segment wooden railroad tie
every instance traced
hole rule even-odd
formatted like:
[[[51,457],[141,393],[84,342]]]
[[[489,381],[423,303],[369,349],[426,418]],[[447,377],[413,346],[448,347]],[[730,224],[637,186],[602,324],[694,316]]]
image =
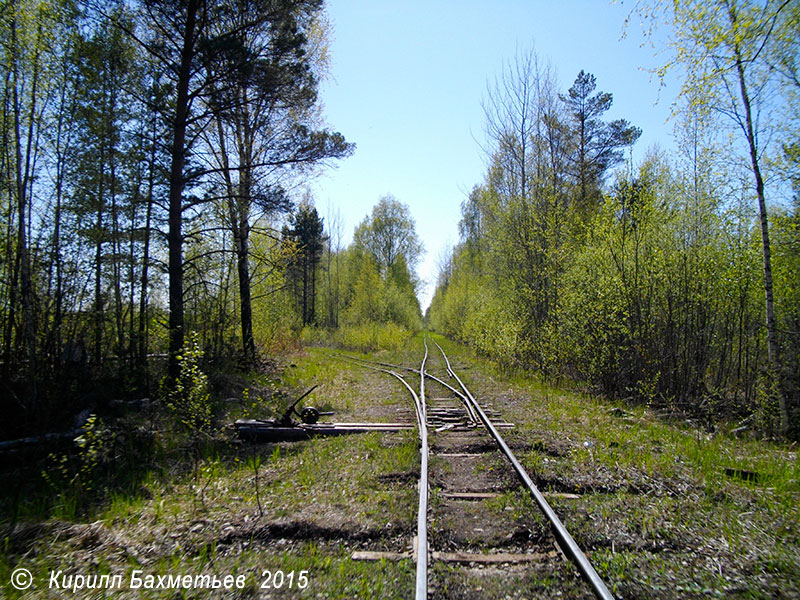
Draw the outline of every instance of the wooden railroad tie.
[[[478,500],[495,498],[501,496],[501,493],[491,492],[452,492],[448,493],[441,493],[442,498],[457,500]],[[578,494],[551,492],[546,492],[542,494],[548,498],[571,499],[578,499],[582,497]]]
[[[431,555],[432,559],[444,562],[459,563],[493,564],[535,562],[542,562],[557,557],[559,552],[553,551],[542,553],[517,554],[513,553],[477,553],[455,552],[443,552],[433,551]],[[415,556],[412,551],[402,552],[356,551],[351,556],[351,560],[362,561],[398,560],[411,559]]]
[[[493,453],[438,453],[433,456],[448,458],[477,458],[484,457]]]

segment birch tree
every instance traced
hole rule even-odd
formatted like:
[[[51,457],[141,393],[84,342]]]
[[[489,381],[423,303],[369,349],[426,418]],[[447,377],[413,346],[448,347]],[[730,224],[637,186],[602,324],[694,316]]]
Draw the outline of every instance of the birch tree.
[[[690,105],[699,103],[707,106],[733,127],[734,148],[741,148],[742,156],[752,176],[753,189],[758,203],[763,261],[763,277],[768,356],[772,375],[780,387],[781,361],[774,301],[772,264],[765,170],[778,159],[793,136],[786,123],[797,123],[797,4],[791,0],[769,0],[762,2],[747,0],[684,0],[669,2],[656,1],[638,4],[637,11],[652,32],[662,15],[669,15],[671,26],[670,43],[675,56],[659,71],[662,76],[677,68],[686,72],[681,94],[691,99]],[[789,431],[791,410],[785,393],[779,392],[781,430],[785,435]],[[795,42],[791,44],[792,30]]]

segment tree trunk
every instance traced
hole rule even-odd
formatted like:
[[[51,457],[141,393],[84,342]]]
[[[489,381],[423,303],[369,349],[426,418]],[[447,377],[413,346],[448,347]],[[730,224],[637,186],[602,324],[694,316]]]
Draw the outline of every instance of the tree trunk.
[[[309,262],[307,248],[302,248],[302,272],[303,276],[302,283],[302,319],[303,325],[308,324],[308,290],[309,284],[308,280]]]
[[[12,90],[13,94],[15,138],[15,175],[18,215],[17,260],[19,261],[21,291],[23,327],[22,337],[28,360],[28,370],[31,398],[34,402],[37,396],[36,371],[35,325],[33,311],[33,286],[29,250],[27,244],[27,191],[31,168],[31,159],[35,113],[35,106],[38,78],[37,60],[34,64],[27,141],[23,173],[23,161],[20,117],[22,109],[19,98],[19,68],[17,51],[16,20],[11,20],[13,73],[14,81]]]
[[[189,86],[191,75],[192,59],[195,51],[196,33],[195,28],[200,5],[200,0],[190,0],[187,5],[186,20],[183,35],[181,57],[178,72],[175,114],[172,130],[171,165],[169,183],[168,232],[169,322],[169,351],[168,378],[174,382],[180,374],[180,365],[178,359],[184,340],[184,315],[182,246],[183,240],[182,227],[184,176],[186,130],[189,114]]]
[[[64,181],[67,165],[66,157],[69,145],[69,129],[64,140],[64,129],[68,116],[71,112],[67,107],[67,97],[68,77],[66,64],[64,70],[58,114],[58,120],[55,144],[56,166],[55,164],[56,175],[55,204],[53,216],[54,224],[48,271],[48,298],[53,294],[53,305],[52,326],[48,335],[51,360],[57,371],[60,367],[62,340],[61,330],[63,317],[63,269],[61,247],[61,221],[64,192]],[[55,290],[50,289],[53,281],[53,270],[55,274]],[[49,322],[46,317],[44,323]]]
[[[146,365],[148,347],[147,340],[147,293],[149,282],[148,277],[152,211],[156,161],[156,120],[154,116],[152,133],[150,158],[148,168],[148,185],[144,237],[144,244],[142,260],[142,266],[140,284],[138,338],[139,344],[138,354],[140,365]]]
[[[239,179],[237,185],[233,183],[227,151],[225,134],[222,117],[218,116],[216,120],[219,149],[218,156],[226,188],[228,212],[236,257],[243,356],[246,364],[251,365],[255,363],[256,354],[252,322],[252,307],[249,268],[249,236],[250,230],[249,221],[252,190],[251,169],[252,146],[247,114],[235,120],[237,149],[239,157]],[[222,319],[220,319],[220,335],[222,335]]]
[[[116,332],[116,352],[119,357],[125,356],[125,333],[123,319],[122,279],[122,267],[121,263],[122,249],[122,244],[119,221],[119,210],[116,197],[116,143],[114,127],[116,108],[116,92],[115,69],[113,63],[110,68],[109,107],[107,112],[108,124],[109,156],[109,193],[111,213],[111,238],[112,252],[111,263],[113,279],[114,303],[114,313]]]
[[[256,355],[252,321],[252,309],[250,279],[249,270],[248,237],[249,224],[243,218],[238,227],[236,243],[237,263],[237,271],[239,282],[240,310],[243,350],[246,364],[250,365],[254,363]]]
[[[239,142],[239,164],[240,168],[237,203],[238,231],[234,232],[239,236],[236,245],[240,300],[240,313],[244,358],[247,365],[255,364],[256,352],[253,332],[251,290],[249,268],[249,257],[250,209],[252,197],[253,132],[251,127],[246,90],[242,90],[240,113],[237,125],[241,129],[237,138]]]
[[[100,365],[102,360],[103,321],[102,278],[102,242],[104,184],[103,170],[105,163],[105,143],[101,143],[99,161],[96,220],[95,225],[96,230],[95,261],[94,320],[94,347],[93,356],[95,364]]]
[[[317,258],[312,249],[312,254],[310,264],[310,280],[309,315],[309,324],[314,325],[316,321],[316,268]]]
[[[328,310],[327,321],[328,327],[332,327],[334,322],[334,302],[331,267],[332,259],[332,251],[330,239],[327,245],[327,296]]]
[[[775,377],[778,391],[782,434],[786,435],[789,431],[789,413],[785,395],[782,390],[779,350],[777,335],[777,323],[774,309],[773,294],[773,284],[768,219],[764,190],[764,184],[759,162],[756,138],[752,118],[750,98],[747,88],[743,60],[737,43],[735,47],[736,64],[741,98],[743,103],[745,120],[745,131],[748,143],[752,170],[755,179],[761,228],[763,263],[768,357],[772,373],[771,377]],[[731,21],[735,26],[736,16],[733,12],[729,12]]]

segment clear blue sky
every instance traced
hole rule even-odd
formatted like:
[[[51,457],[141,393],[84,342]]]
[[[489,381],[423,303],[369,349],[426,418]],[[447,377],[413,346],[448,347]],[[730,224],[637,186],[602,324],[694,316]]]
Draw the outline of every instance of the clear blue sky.
[[[568,89],[581,69],[596,75],[597,89],[613,93],[614,102],[607,118],[625,118],[644,130],[634,152],[634,160],[654,143],[670,148],[672,123],[666,123],[677,89],[660,89],[658,80],[646,71],[665,59],[654,55],[652,47],[641,47],[642,37],[637,22],[632,25],[626,39],[620,40],[624,22],[633,4],[598,0],[400,0],[327,0],[327,13],[332,24],[331,79],[320,89],[326,123],[357,145],[356,153],[325,172],[312,186],[319,213],[324,217],[329,205],[341,211],[345,246],[351,241],[353,228],[369,213],[380,196],[390,193],[409,206],[426,251],[418,272],[424,283],[419,296],[424,311],[434,291],[437,259],[445,247],[457,243],[460,205],[473,186],[483,181],[487,163],[478,143],[483,140],[484,117],[481,106],[488,85],[518,50],[534,47],[541,60],[549,60],[557,72],[562,92]]]

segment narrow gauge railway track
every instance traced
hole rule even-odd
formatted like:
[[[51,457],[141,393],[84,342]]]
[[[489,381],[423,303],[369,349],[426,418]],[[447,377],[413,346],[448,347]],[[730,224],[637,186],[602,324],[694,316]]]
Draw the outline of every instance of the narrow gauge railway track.
[[[437,437],[467,432],[474,436],[489,436],[510,464],[520,481],[547,520],[556,542],[564,555],[574,563],[596,597],[605,600],[614,598],[586,556],[579,547],[501,435],[499,429],[512,425],[494,420],[495,412],[481,406],[453,368],[444,350],[434,341],[444,363],[447,374],[458,386],[450,384],[426,370],[429,357],[427,341],[423,340],[424,356],[419,369],[342,355],[339,357],[362,366],[388,374],[398,379],[407,389],[413,397],[419,432],[421,457],[417,530],[415,600],[428,599],[429,583],[428,565],[431,558],[469,562],[470,554],[435,552],[428,544],[431,515],[428,507],[429,481],[428,465],[429,461],[428,427],[434,427]],[[427,378],[449,392],[450,397],[439,397],[427,402],[425,383]],[[414,389],[400,372],[414,373],[419,377],[419,395]],[[485,497],[483,493],[450,494],[451,498],[465,499]],[[463,453],[440,453],[441,458],[465,458],[479,455]],[[498,554],[496,562],[513,561],[520,557]],[[454,406],[452,396],[460,403]]]

